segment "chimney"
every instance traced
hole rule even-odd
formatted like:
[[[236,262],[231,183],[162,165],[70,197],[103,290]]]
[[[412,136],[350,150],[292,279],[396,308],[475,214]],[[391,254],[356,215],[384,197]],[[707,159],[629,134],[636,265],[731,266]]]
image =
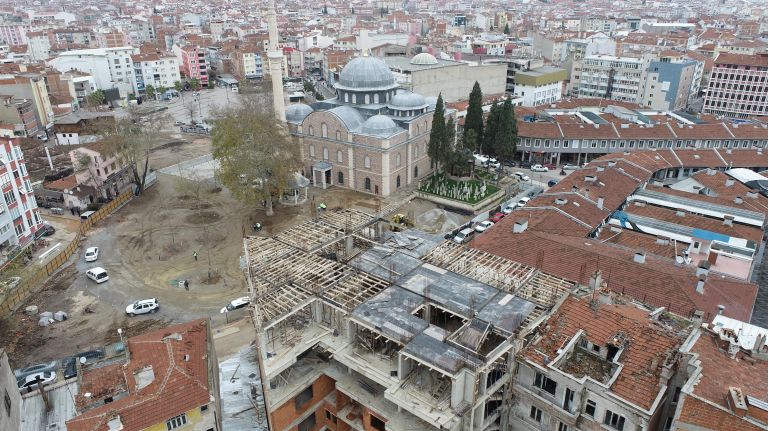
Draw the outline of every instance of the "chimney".
[[[615,160],[611,160],[608,162],[608,166],[611,167],[615,166],[616,165],[616,161]]]
[[[729,215],[725,215],[723,221],[723,225],[728,226],[732,226],[733,224],[734,217]]]
[[[597,199],[597,208],[601,210],[604,208],[604,197],[600,196]]]
[[[741,389],[736,387],[729,387],[727,401],[728,399],[728,403],[734,412],[738,417],[744,417],[746,414],[748,409],[747,407],[746,400]]]
[[[716,170],[711,168],[707,168],[707,170],[706,174],[709,176],[714,176],[716,174]]]
[[[633,259],[635,263],[639,263],[641,264],[645,263],[646,257],[646,256],[645,252],[636,252],[634,255],[634,259]]]
[[[704,278],[699,278],[696,284],[696,292],[700,294],[704,294],[704,288],[706,279]]]
[[[768,337],[764,334],[758,335],[752,348],[750,353],[753,358],[763,360],[768,359],[768,345],[766,344],[768,341]]]
[[[604,167],[602,166],[597,166],[596,169],[597,172],[602,172],[604,171]]]
[[[758,193],[754,191],[748,191],[746,196],[752,199],[757,199]]]
[[[575,192],[574,193],[578,191],[578,187],[574,185],[571,188],[571,192]]]
[[[710,262],[706,260],[702,260],[698,265],[696,269],[696,276],[700,278],[706,278],[709,272],[711,266]]]
[[[590,276],[589,284],[590,290],[595,291],[600,290],[602,282],[602,271],[598,269]]]
[[[594,175],[588,175],[586,176],[585,177],[585,182],[593,182],[597,180],[597,177]]]
[[[669,238],[659,237],[656,239],[656,244],[665,246],[669,244]]]
[[[555,204],[560,206],[565,205],[568,201],[568,200],[564,198],[559,197],[557,198],[556,198],[554,202]]]
[[[724,305],[718,305],[718,315],[722,315],[724,311],[725,307]]]
[[[733,186],[734,182],[735,182],[733,178],[727,178],[725,182],[725,186],[728,187],[729,187]]]
[[[513,233],[521,233],[527,230],[528,224],[528,219],[524,218],[519,219],[515,220],[513,227]]]
[[[676,216],[679,217],[685,217],[686,214],[684,210],[679,210],[677,211],[676,212]]]

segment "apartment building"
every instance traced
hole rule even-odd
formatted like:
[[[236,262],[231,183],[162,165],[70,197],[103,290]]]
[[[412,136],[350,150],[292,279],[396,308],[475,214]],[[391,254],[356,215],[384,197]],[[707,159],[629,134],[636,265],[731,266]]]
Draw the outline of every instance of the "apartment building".
[[[232,71],[234,75],[240,79],[260,79],[264,77],[264,57],[262,51],[258,50],[258,45],[245,46],[234,50],[231,54]]]
[[[571,74],[571,94],[577,97],[590,98],[600,98],[637,103],[641,102],[645,87],[647,68],[647,62],[641,58],[619,57],[604,55],[585,56],[582,61],[574,61]]]
[[[22,400],[21,395],[18,390],[18,384],[17,379],[9,362],[8,356],[4,349],[0,347],[0,390],[2,390],[3,394],[5,408],[3,412],[0,412],[0,429],[7,430],[16,430],[20,429],[21,423],[21,410]]]
[[[15,98],[13,95],[1,95],[0,100],[0,122],[13,130],[14,136],[25,137],[35,137],[41,130],[35,116],[32,100]]]
[[[99,198],[113,198],[132,186],[134,180],[129,164],[122,160],[116,152],[100,143],[92,143],[84,145],[69,152],[70,159],[75,171],[74,175],[78,186],[86,186],[95,191],[94,195],[88,196],[91,203]]]
[[[10,23],[8,24],[0,24],[0,39],[9,45],[14,46],[25,45],[27,42],[26,33],[31,31],[31,26],[27,25]]]
[[[194,78],[198,80],[202,86],[207,86],[209,81],[209,72],[206,59],[205,50],[195,45],[182,45],[175,44],[173,47],[173,52],[176,56],[180,67],[181,73],[185,78]]]
[[[697,96],[700,85],[700,73],[704,63],[692,60],[678,59],[664,59],[660,61],[651,61],[648,67],[647,78],[641,104],[650,108],[666,111],[682,110],[688,107],[690,102]]]
[[[23,72],[12,74],[0,75],[0,93],[12,95],[19,99],[26,99],[31,101],[33,105],[33,111],[40,129],[42,131],[48,130],[52,127],[54,115],[46,83],[45,75],[34,72]]]
[[[61,53],[55,58],[48,61],[49,65],[62,72],[77,71],[88,73],[93,77],[96,89],[105,90],[115,88],[119,90],[121,97],[127,97],[128,94],[136,92],[136,81],[132,56],[138,52],[135,48],[127,46],[112,48],[101,48],[69,51]]]
[[[673,331],[672,325],[665,325],[659,313],[650,313],[630,304],[612,304],[608,296],[600,294],[600,298],[587,296],[581,298],[569,297],[546,322],[536,338],[517,357],[517,371],[513,387],[515,402],[511,430],[537,431],[543,429],[563,431],[589,429],[656,431],[665,421],[663,403],[669,389],[669,382],[674,372],[675,353],[687,334],[684,330]],[[592,288],[597,291],[603,282],[601,272],[596,272],[590,282]]]
[[[722,53],[716,59],[711,74],[703,108],[704,112],[730,117],[743,118],[754,116],[768,115],[768,53],[753,55]]]
[[[42,61],[48,59],[51,54],[51,43],[47,33],[45,32],[27,32],[28,48],[28,52],[32,61]]]
[[[128,338],[125,343],[125,353],[84,366],[78,376],[78,393],[73,394],[76,414],[65,423],[68,431],[114,430],[163,430],[186,429],[198,431],[222,431],[221,407],[218,362],[208,319],[200,319]]]
[[[513,94],[517,97],[522,98],[522,106],[536,106],[554,103],[562,98],[564,83],[568,74],[565,69],[549,66],[545,66],[539,68],[523,71],[516,72],[515,77],[514,90]]]
[[[95,32],[95,44],[100,48],[116,48],[129,45],[124,34],[120,30],[111,28],[105,28],[99,29]]]
[[[150,85],[155,89],[162,87],[168,89],[173,88],[175,83],[181,80],[178,62],[177,58],[170,54],[148,53],[150,54],[136,54],[132,56],[133,65],[136,82],[136,89],[138,94],[146,94],[146,88]],[[157,97],[162,96],[157,93]]]
[[[12,139],[3,139],[0,145],[0,187],[2,194],[0,201],[0,255],[5,256],[17,246],[24,248],[33,241],[35,233],[41,226],[43,222],[35,199],[24,156],[17,137]]]

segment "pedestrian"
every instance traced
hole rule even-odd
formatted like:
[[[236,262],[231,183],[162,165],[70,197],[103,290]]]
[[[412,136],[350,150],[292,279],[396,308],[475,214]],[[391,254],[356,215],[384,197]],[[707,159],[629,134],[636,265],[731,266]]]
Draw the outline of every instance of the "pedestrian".
[[[73,215],[74,217],[75,213],[74,207],[70,207],[71,215]]]
[[[197,261],[198,255],[197,251],[194,251],[193,254],[194,260]]]
[[[189,290],[189,283],[187,279],[185,279],[184,282],[184,286],[187,291]]]

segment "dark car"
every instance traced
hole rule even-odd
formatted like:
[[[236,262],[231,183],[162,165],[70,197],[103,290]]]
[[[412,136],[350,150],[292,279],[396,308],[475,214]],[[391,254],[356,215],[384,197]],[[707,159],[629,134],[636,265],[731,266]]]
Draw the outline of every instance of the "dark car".
[[[513,160],[503,161],[503,166],[512,167],[516,167],[517,165],[517,163]]]
[[[551,163],[544,163],[543,166],[548,168],[550,170],[554,170],[558,167],[555,164]]]
[[[99,348],[101,349],[97,349],[81,352],[74,355],[75,358],[86,358],[87,362],[94,362],[94,360],[103,358],[105,357],[105,353],[104,349]]]
[[[56,231],[54,227],[47,223],[43,223],[43,224],[35,233],[35,237],[37,238],[49,236],[53,235]]]
[[[530,169],[533,165],[533,163],[529,161],[522,161],[519,166],[522,168],[526,169]]]
[[[63,375],[65,379],[68,379],[77,376],[77,367],[76,363],[77,359],[74,357],[69,357],[62,360]]]
[[[547,182],[548,187],[552,187],[556,185],[559,181],[556,179],[552,179]]]

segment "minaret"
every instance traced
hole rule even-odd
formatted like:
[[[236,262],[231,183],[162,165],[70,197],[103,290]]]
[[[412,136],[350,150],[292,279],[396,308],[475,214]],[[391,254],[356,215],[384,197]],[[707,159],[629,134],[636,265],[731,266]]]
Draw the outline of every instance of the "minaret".
[[[269,61],[269,68],[272,82],[273,100],[273,106],[275,113],[275,117],[282,122],[286,122],[282,72],[283,54],[278,45],[279,40],[276,19],[275,0],[269,0],[268,7],[269,51],[267,54]]]

